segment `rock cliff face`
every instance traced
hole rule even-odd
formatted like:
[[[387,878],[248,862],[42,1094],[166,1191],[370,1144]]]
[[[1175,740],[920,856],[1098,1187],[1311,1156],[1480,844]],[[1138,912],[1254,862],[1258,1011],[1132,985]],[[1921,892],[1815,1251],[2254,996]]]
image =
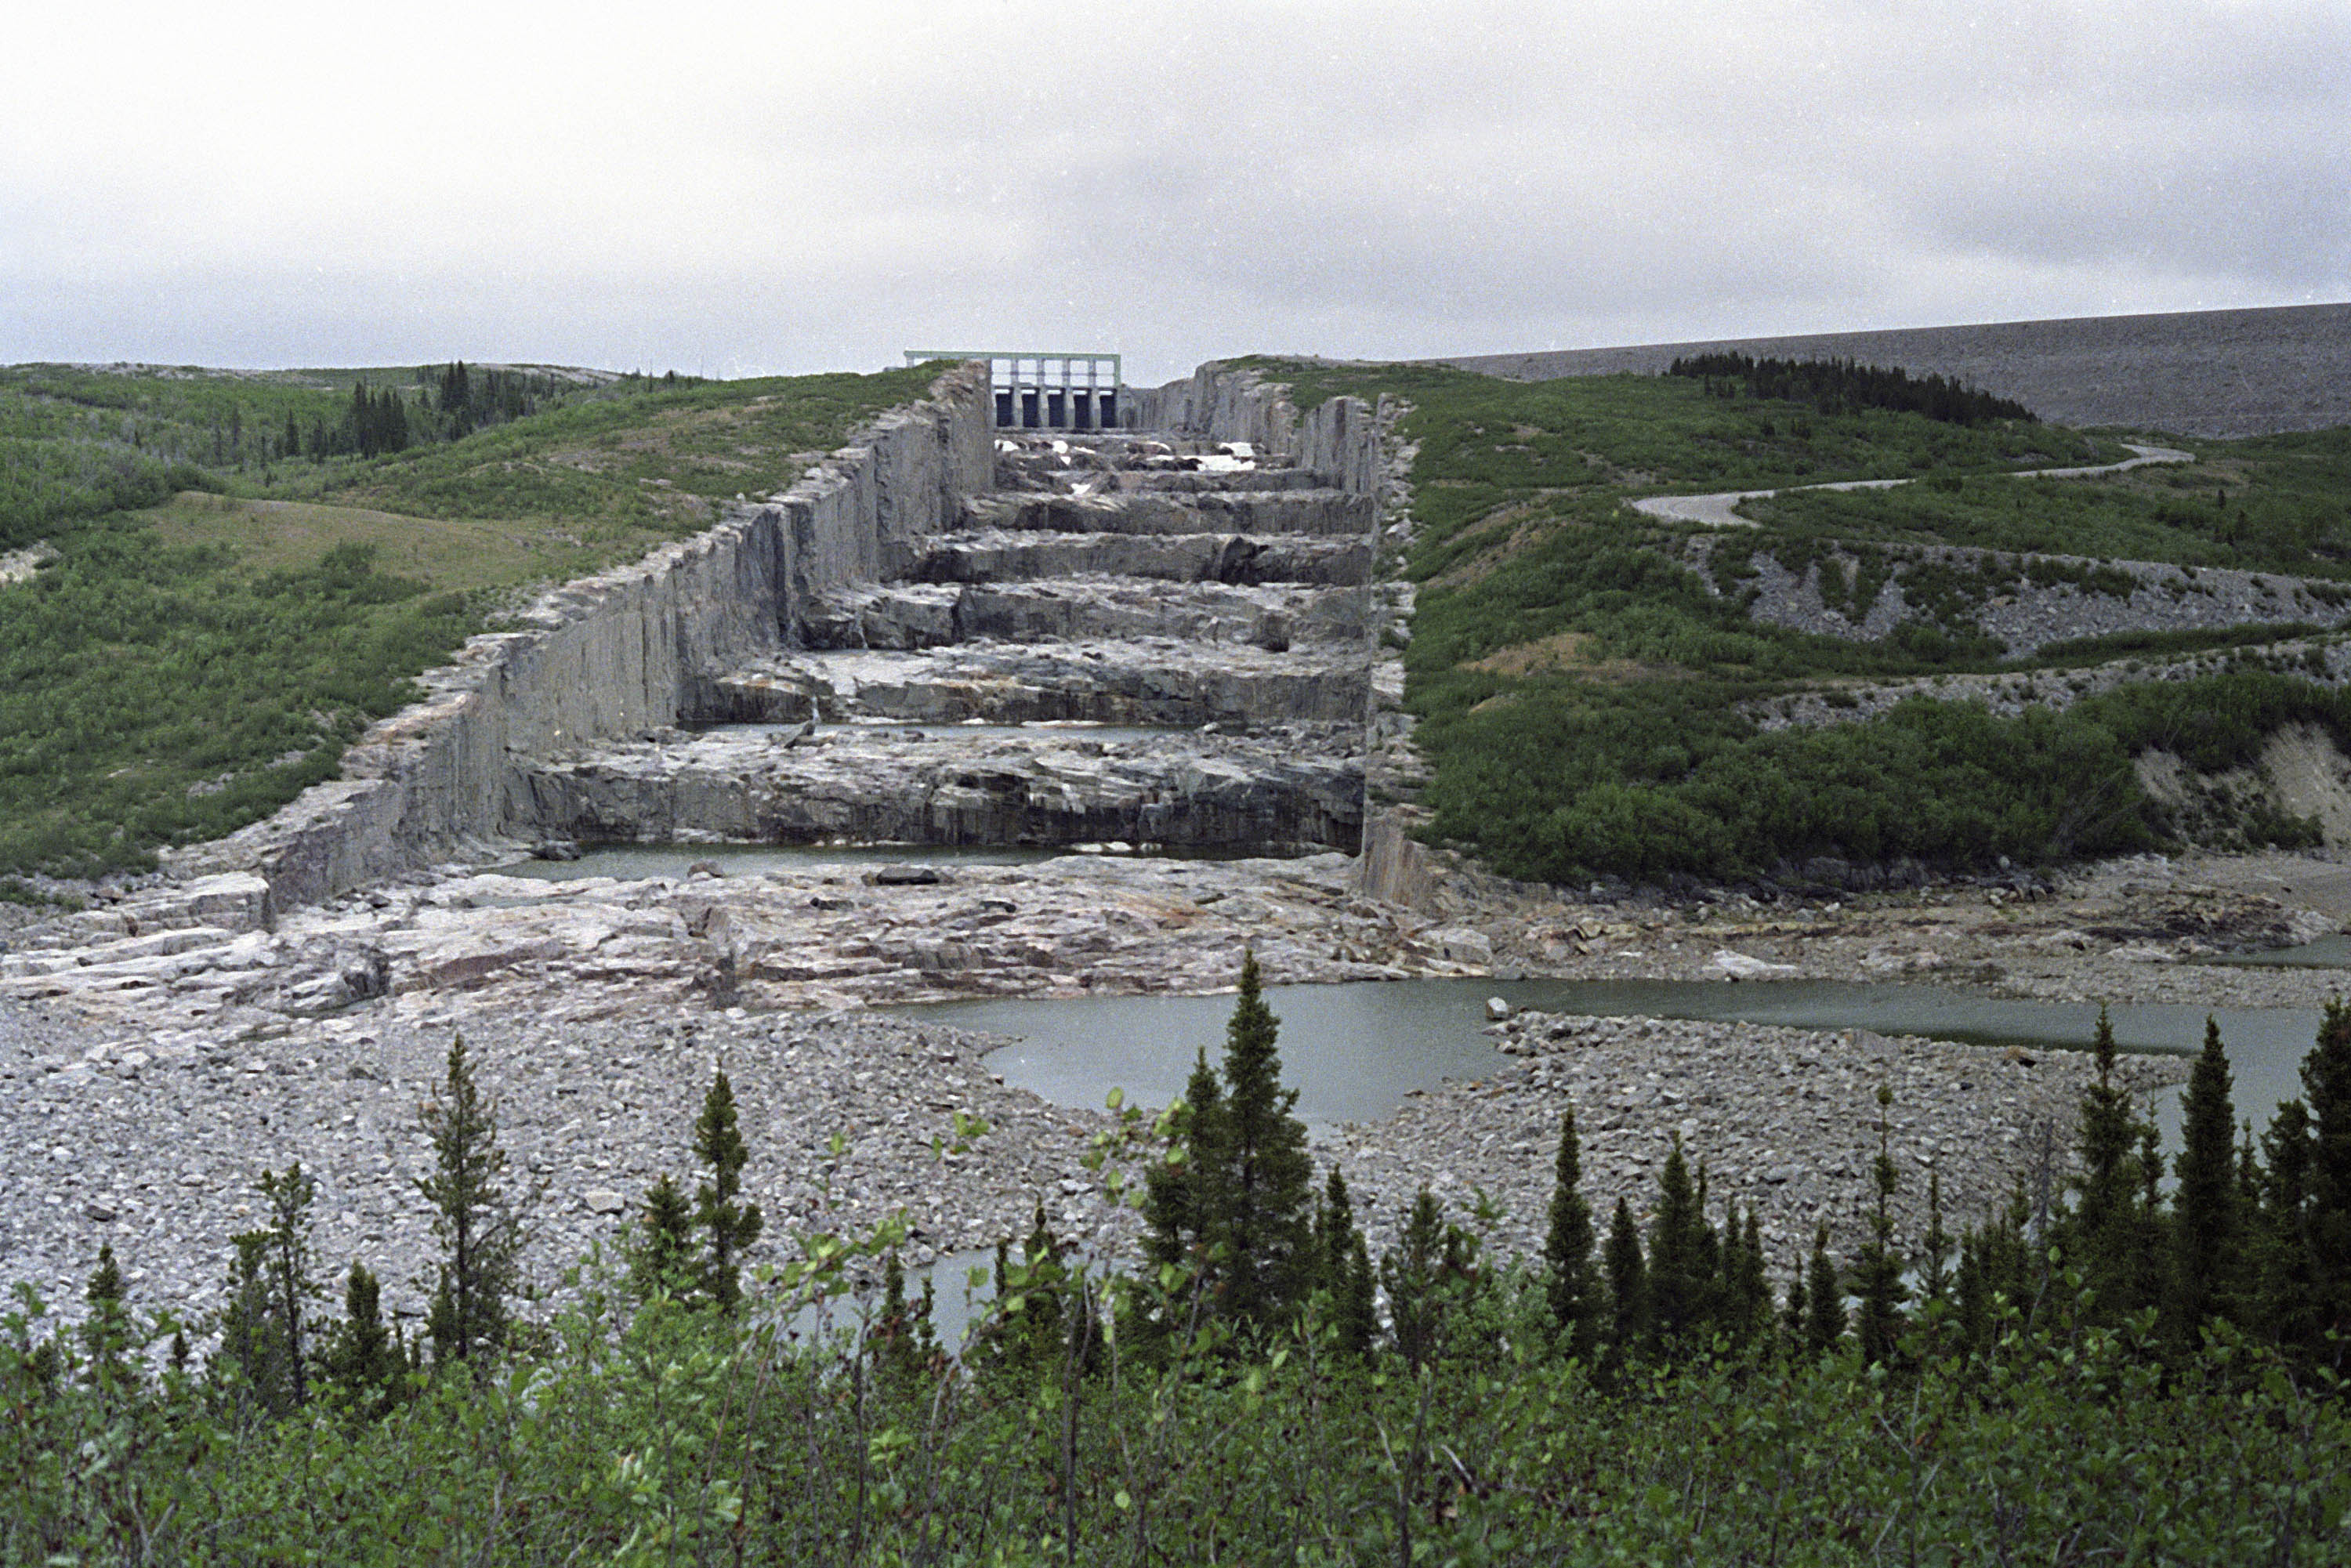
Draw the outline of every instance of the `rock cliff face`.
[[[947,371],[925,401],[885,415],[778,497],[737,508],[716,528],[618,569],[566,584],[539,600],[516,631],[472,638],[453,664],[424,675],[425,700],[377,725],[346,757],[342,779],[314,788],[273,818],[182,859],[187,871],[252,868],[266,877],[279,907],[306,904],[380,878],[530,831],[528,791],[517,789],[517,768],[536,758],[701,717],[712,705],[717,677],[785,641],[803,604],[910,558],[915,541],[957,514],[964,497],[987,486],[991,461],[986,377],[974,366]]]
[[[883,416],[779,495],[737,508],[709,532],[549,593],[512,630],[472,639],[452,664],[425,675],[426,699],[377,726],[346,758],[343,778],[311,790],[270,821],[179,858],[182,873],[257,873],[273,911],[297,908],[424,866],[500,856],[548,838],[840,837],[1050,843],[1122,837],[1209,847],[1356,848],[1363,826],[1363,734],[1395,680],[1377,653],[1394,609],[1374,580],[1382,500],[1381,422],[1359,402],[1333,399],[1303,414],[1256,374],[1215,365],[1153,397],[1168,435],[998,440],[978,369],[950,370],[925,401]],[[804,751],[689,742],[677,727],[812,718],[1007,726],[1085,722],[1228,733],[1083,754],[1054,732],[974,741],[947,731],[919,754],[861,745],[856,728]]]

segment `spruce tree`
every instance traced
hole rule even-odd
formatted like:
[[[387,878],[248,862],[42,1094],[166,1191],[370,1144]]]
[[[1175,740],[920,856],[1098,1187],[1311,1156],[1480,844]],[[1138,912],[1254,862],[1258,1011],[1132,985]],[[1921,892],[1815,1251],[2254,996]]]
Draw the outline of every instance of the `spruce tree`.
[[[638,1222],[639,1232],[630,1249],[631,1286],[639,1297],[646,1299],[664,1293],[684,1302],[692,1301],[695,1281],[694,1226],[695,1222],[695,1207],[671,1175],[664,1172],[646,1192]]]
[[[285,1358],[285,1335],[278,1321],[279,1307],[268,1275],[270,1235],[266,1229],[238,1233],[230,1238],[234,1250],[226,1299],[216,1318],[220,1342],[208,1367],[216,1392],[240,1422],[288,1413],[294,1408],[291,1370]]]
[[[1316,1228],[1316,1251],[1322,1273],[1322,1287],[1330,1293],[1334,1328],[1342,1352],[1360,1360],[1369,1354],[1376,1330],[1373,1271],[1364,1238],[1354,1221],[1350,1193],[1340,1170],[1334,1166],[1327,1181],[1325,1200],[1319,1206]]]
[[[2107,1011],[2102,1006],[2095,1034],[2096,1082],[2081,1092],[2078,1124],[2080,1174],[2075,1183],[2079,1200],[2071,1222],[2075,1244],[2070,1249],[2096,1292],[2103,1317],[2126,1309],[2140,1261],[2135,1257],[2140,1172],[2133,1152],[2140,1133],[2126,1092],[2112,1082],[2116,1051]]]
[[[1949,1262],[1953,1246],[1944,1226],[1938,1170],[1929,1170],[1928,1228],[1921,1239],[1919,1262],[1920,1295],[1923,1302],[1945,1302],[1951,1297],[1952,1279]]]
[[[1395,1346],[1415,1375],[1433,1361],[1438,1348],[1444,1308],[1447,1230],[1437,1198],[1425,1186],[1416,1194],[1396,1248],[1384,1254],[1380,1264],[1380,1279],[1389,1301]]]
[[[372,1418],[385,1415],[396,1402],[404,1371],[402,1357],[381,1315],[380,1283],[371,1270],[354,1260],[346,1278],[345,1316],[331,1336],[322,1364],[326,1375],[355,1413]]]
[[[1214,1214],[1220,1197],[1225,1143],[1221,1085],[1202,1048],[1196,1054],[1196,1063],[1180,1103],[1172,1108],[1172,1144],[1168,1158],[1146,1170],[1144,1253],[1155,1265],[1206,1267]]]
[[[1907,1293],[1901,1281],[1903,1260],[1894,1244],[1894,1224],[1888,1206],[1897,1185],[1897,1171],[1890,1154],[1887,1113],[1893,1098],[1890,1087],[1881,1084],[1877,1092],[1879,1150],[1872,1167],[1875,1199],[1871,1214],[1869,1239],[1858,1249],[1853,1271],[1861,1301],[1853,1323],[1865,1364],[1892,1363],[1903,1322],[1902,1308]]]
[[[307,1404],[308,1394],[303,1302],[320,1294],[312,1276],[312,1258],[308,1234],[308,1211],[316,1192],[315,1181],[304,1173],[298,1159],[281,1175],[264,1170],[258,1183],[269,1207],[266,1274],[273,1301],[277,1332],[283,1336],[283,1360],[293,1406]]]
[[[762,1231],[763,1218],[757,1205],[738,1202],[741,1173],[747,1161],[747,1148],[738,1131],[737,1107],[726,1074],[717,1071],[695,1126],[695,1152],[712,1170],[712,1178],[697,1186],[695,1216],[707,1239],[702,1281],[709,1299],[726,1313],[733,1314],[740,1301],[740,1258]]]
[[[898,1249],[893,1247],[886,1256],[882,1306],[868,1333],[868,1342],[874,1349],[877,1365],[885,1376],[904,1386],[917,1374],[920,1365],[905,1290],[904,1271]]]
[[[1651,1320],[1647,1270],[1638,1230],[1625,1199],[1620,1197],[1614,1210],[1604,1254],[1604,1266],[1609,1291],[1611,1353],[1618,1359],[1636,1354],[1648,1338]]]
[[[2351,1007],[2338,998],[2329,999],[2314,1048],[2302,1063],[2301,1074],[2309,1123],[2309,1163],[2306,1241],[2320,1328],[2351,1333]]]
[[[522,1235],[519,1221],[502,1186],[507,1156],[497,1145],[496,1107],[476,1084],[462,1037],[455,1036],[448,1056],[445,1079],[438,1094],[421,1108],[420,1119],[434,1150],[434,1171],[416,1185],[434,1210],[433,1231],[444,1249],[428,1321],[436,1363],[470,1362],[503,1348],[509,1328],[507,1297],[517,1290]]]
[[[1792,1352],[1803,1344],[1808,1322],[1808,1302],[1804,1257],[1799,1253],[1792,1271],[1780,1323],[1782,1345]]]
[[[1580,1190],[1580,1150],[1573,1108],[1562,1114],[1544,1251],[1546,1298],[1553,1325],[1567,1354],[1589,1364],[1598,1342],[1600,1304],[1593,1268],[1594,1228],[1591,1208]]]
[[[1726,1248],[1719,1320],[1736,1346],[1753,1347],[1768,1334],[1771,1304],[1758,1216],[1751,1206],[1746,1211],[1743,1228],[1734,1225],[1728,1212],[1725,1220]]]
[[[1211,1235],[1226,1248],[1223,1311],[1238,1322],[1270,1326],[1300,1304],[1313,1283],[1309,1234],[1312,1168],[1303,1125],[1292,1113],[1299,1091],[1280,1085],[1277,1019],[1262,999],[1260,974],[1252,952],[1245,956],[1237,1003],[1228,1026],[1225,1058],[1224,1161]]]
[[[2288,1100],[2278,1105],[2263,1140],[2265,1175],[2259,1247],[2259,1319],[2273,1341],[2289,1350],[2315,1344],[2323,1318],[2310,1245],[2311,1185],[2313,1156],[2309,1113],[2301,1100]]]
[[[110,1243],[101,1243],[98,1264],[87,1284],[84,1296],[89,1311],[79,1330],[88,1355],[87,1380],[107,1395],[129,1388],[132,1378],[127,1358],[131,1341],[131,1321],[124,1306],[126,1285]]]
[[[1652,1220],[1647,1252],[1647,1287],[1651,1335],[1659,1345],[1671,1347],[1704,1330],[1707,1298],[1713,1273],[1699,1232],[1707,1228],[1677,1132],[1660,1177],[1657,1209]]]
[[[1824,1222],[1817,1227],[1810,1264],[1803,1349],[1815,1359],[1834,1350],[1844,1335],[1847,1326],[1844,1285],[1828,1253],[1828,1228]]]
[[[2201,1323],[2210,1317],[2229,1315],[2227,1286],[2237,1271],[2238,1194],[2232,1136],[2235,1121],[2231,1092],[2231,1075],[2216,1020],[2208,1016],[2204,1042],[2183,1098],[2183,1147],[2174,1165],[2178,1184],[2173,1201],[2170,1325],[2176,1340],[2193,1346]]]

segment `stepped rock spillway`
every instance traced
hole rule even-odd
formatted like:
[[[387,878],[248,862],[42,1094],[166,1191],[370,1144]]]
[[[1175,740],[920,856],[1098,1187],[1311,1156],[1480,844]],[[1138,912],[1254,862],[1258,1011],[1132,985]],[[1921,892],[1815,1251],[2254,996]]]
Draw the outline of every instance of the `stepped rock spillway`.
[[[948,527],[904,540],[894,574],[856,579],[792,600],[782,644],[704,683],[698,719],[758,725],[827,721],[823,733],[699,736],[670,729],[556,754],[519,770],[517,812],[546,836],[569,840],[704,839],[1050,845],[1120,841],[1234,851],[1356,850],[1363,824],[1364,724],[1372,698],[1377,601],[1365,578],[1376,503],[1241,444],[1101,432],[1090,435],[998,437],[994,492],[967,497]],[[1077,725],[1155,728],[1159,734],[1096,742]]]

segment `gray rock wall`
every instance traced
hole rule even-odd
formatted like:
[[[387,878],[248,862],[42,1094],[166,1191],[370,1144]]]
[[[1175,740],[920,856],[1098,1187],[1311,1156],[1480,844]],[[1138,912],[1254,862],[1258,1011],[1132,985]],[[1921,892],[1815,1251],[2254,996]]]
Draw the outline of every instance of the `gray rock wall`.
[[[1217,441],[1247,441],[1263,451],[1287,455],[1301,467],[1311,470],[1335,487],[1358,495],[1374,495],[1379,491],[1382,470],[1380,423],[1370,406],[1353,398],[1331,398],[1301,413],[1291,401],[1285,385],[1221,361],[1203,364],[1191,377],[1136,395],[1135,415],[1144,427],[1182,431]]]
[[[471,638],[452,664],[423,675],[426,699],[378,724],[346,755],[342,778],[312,789],[269,820],[179,858],[186,872],[256,868],[269,880],[276,908],[287,909],[532,828],[534,804],[518,782],[522,767],[549,754],[696,718],[713,704],[717,676],[780,644],[803,602],[912,557],[914,541],[956,516],[965,495],[987,487],[993,463],[986,375],[966,365],[944,373],[925,401],[886,413],[778,497],[736,508],[704,535],[660,548],[637,562],[566,584],[541,598],[514,631]]]

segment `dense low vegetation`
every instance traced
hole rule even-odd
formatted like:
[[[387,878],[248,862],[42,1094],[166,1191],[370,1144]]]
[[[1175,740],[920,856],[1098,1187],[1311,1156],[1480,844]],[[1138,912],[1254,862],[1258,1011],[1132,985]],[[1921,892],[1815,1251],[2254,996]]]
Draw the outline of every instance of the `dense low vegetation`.
[[[1938,422],[1972,425],[2001,421],[2033,423],[2038,418],[2028,407],[1935,373],[1915,378],[1898,367],[1866,366],[1851,359],[1789,360],[1729,351],[1676,358],[1666,374],[1700,380],[1713,394],[1729,400],[1743,390],[1747,397],[1802,404],[1831,414],[1865,408],[1917,413]]]
[[[684,379],[450,366],[263,373],[34,366],[0,370],[0,550],[41,558],[28,580],[0,583],[0,873],[84,874],[152,865],[157,849],[232,831],[335,773],[345,744],[412,695],[411,682],[528,587],[612,565],[703,526],[737,493],[768,493],[877,411],[922,394],[936,368],[708,384]]]
[[[723,1073],[695,1123],[694,1197],[665,1176],[645,1196],[622,1260],[583,1264],[557,1318],[533,1327],[508,1313],[515,1199],[461,1043],[422,1122],[437,1156],[420,1189],[444,1244],[428,1332],[410,1344],[382,1324],[374,1276],[353,1265],[340,1321],[319,1314],[306,1214],[316,1183],[298,1167],[261,1176],[261,1224],[239,1238],[212,1354],[199,1358],[183,1326],[136,1311],[111,1251],[101,1250],[79,1323],[62,1331],[29,1300],[0,1329],[0,1562],[209,1563],[1572,1563],[2341,1562],[2351,1512],[2351,1427],[2340,1374],[2351,1317],[2351,1009],[2331,1008],[2303,1071],[2306,1098],[2282,1105],[2260,1146],[2233,1147],[2229,1068],[2213,1030],[2189,1087],[2183,1151],[2168,1162],[2105,1073],[2083,1096],[2071,1180],[2048,1173],[1954,1240],[1932,1202],[1925,1235],[1896,1237],[1886,1198],[1917,1176],[1879,1153],[1865,1241],[1839,1259],[1818,1238],[1773,1291],[1752,1217],[1711,1216],[1705,1171],[1675,1147],[1645,1223],[1621,1204],[1604,1226],[1583,1203],[1574,1117],[1563,1121],[1543,1258],[1503,1262],[1485,1254],[1477,1211],[1449,1213],[1426,1190],[1374,1270],[1338,1172],[1318,1195],[1253,969],[1246,974],[1224,1053],[1155,1124],[1124,1107],[1091,1159],[1148,1228],[1141,1271],[1107,1274],[1065,1251],[1044,1223],[998,1253],[995,1299],[957,1358],[945,1354],[903,1285],[903,1218],[862,1236],[801,1234],[799,1260],[742,1282],[739,1248],[762,1221],[737,1195],[747,1154]]]
[[[2128,594],[2135,582],[2115,559],[2248,568],[2307,577],[2321,601],[2339,604],[2351,538],[2351,431],[2192,444],[2199,462],[2070,481],[2008,478],[2001,471],[2117,460],[2121,444],[1970,406],[1981,422],[1963,424],[1893,408],[1919,385],[1844,366],[1805,382],[1785,368],[1719,365],[1694,376],[1582,378],[1522,384],[1428,365],[1355,366],[1256,361],[1307,406],[1334,393],[1408,400],[1401,434],[1416,443],[1413,543],[1399,565],[1420,587],[1405,665],[1435,838],[1465,843],[1502,871],[1530,878],[1803,877],[1806,862],[1918,862],[1947,872],[2120,852],[2171,841],[2183,828],[2140,788],[2132,763],[2149,747],[2188,753],[2200,768],[2250,766],[2278,726],[2314,722],[2351,745],[2351,710],[2291,660],[2252,656],[2227,676],[2118,693],[2056,713],[1997,719],[1978,705],[1919,697],[1869,723],[1767,734],[1752,716],[1760,699],[1819,687],[1836,704],[1851,684],[2068,664],[2249,643],[2257,629],[2140,633],[2058,644],[2020,662],[1976,625],[1984,606],[2030,585]],[[1791,631],[1750,619],[1747,601],[1761,557],[1797,575],[1819,568],[1823,601],[1859,623],[1898,568],[1913,618],[1876,642]],[[1758,528],[1714,531],[1646,517],[1625,504],[1642,495],[1917,476],[1922,483],[1868,492],[1789,491],[1746,507]],[[2230,842],[2311,842],[2315,824],[2258,807],[2221,828]],[[1919,549],[1952,543],[2007,553],[1955,559],[1920,558]]]

